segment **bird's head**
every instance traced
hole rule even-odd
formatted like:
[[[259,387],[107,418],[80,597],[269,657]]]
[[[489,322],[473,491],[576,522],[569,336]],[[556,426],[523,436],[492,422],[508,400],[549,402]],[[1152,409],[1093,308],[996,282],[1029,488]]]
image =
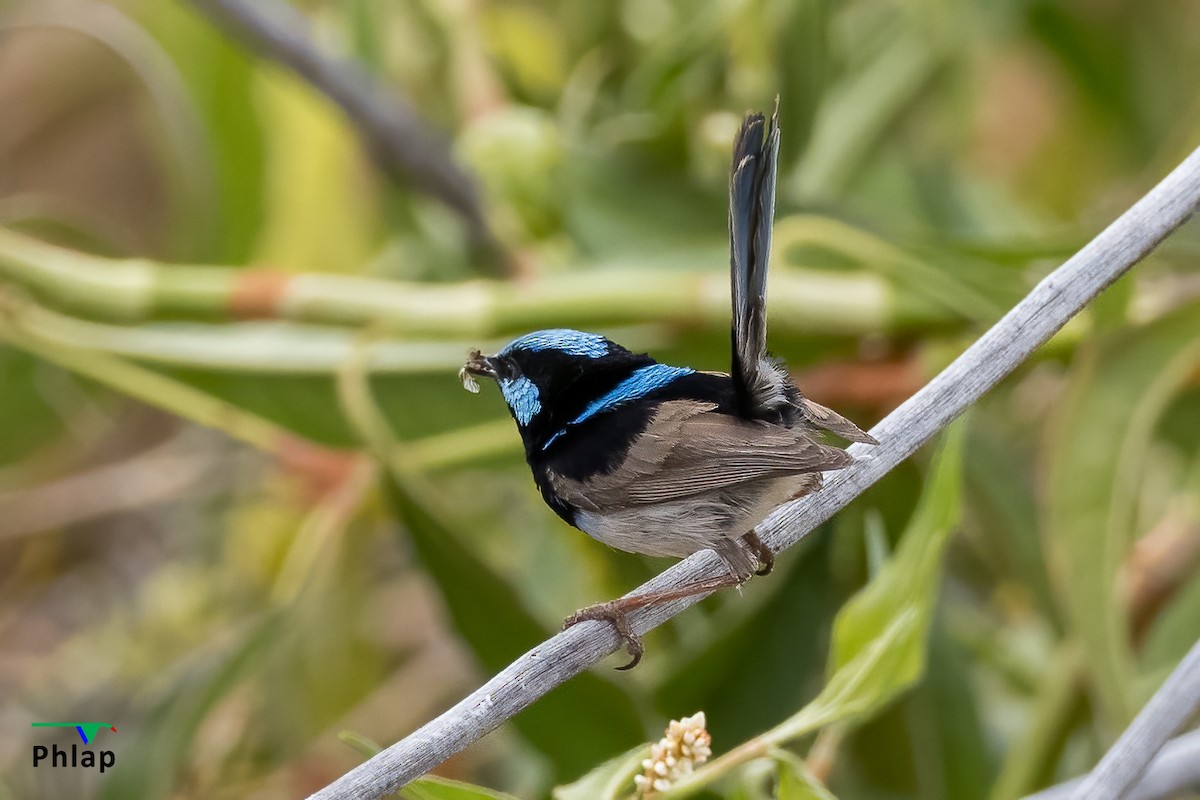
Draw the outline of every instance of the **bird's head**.
[[[479,391],[475,377],[488,377],[496,381],[528,448],[538,439],[550,436],[567,421],[577,416],[598,391],[609,386],[638,366],[654,362],[649,356],[634,354],[602,335],[567,329],[549,329],[520,336],[491,357],[474,350],[460,371],[460,377],[468,390]]]

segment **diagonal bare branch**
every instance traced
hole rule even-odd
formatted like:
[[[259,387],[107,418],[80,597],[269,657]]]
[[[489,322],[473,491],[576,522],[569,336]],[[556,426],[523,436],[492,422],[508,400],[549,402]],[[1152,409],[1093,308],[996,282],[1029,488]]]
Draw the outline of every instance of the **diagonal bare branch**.
[[[1195,730],[1167,742],[1142,775],[1129,789],[1127,794],[1119,795],[1129,800],[1163,800],[1177,796],[1186,791],[1200,791],[1200,730]],[[1078,778],[1028,796],[1023,800],[1070,800],[1073,791],[1083,785],[1084,778]]]
[[[1197,642],[1098,764],[1070,793],[1069,800],[1116,800],[1127,796],[1128,791],[1135,785],[1167,741],[1200,709],[1200,642]]]
[[[257,53],[285,65],[340,106],[349,117],[380,164],[392,177],[408,182],[446,204],[463,218],[475,245],[491,247],[495,244],[489,229],[475,183],[452,159],[444,139],[431,130],[404,99],[392,92],[385,93],[369,74],[350,61],[335,61],[319,51],[308,36],[306,19],[289,5],[278,0],[191,0],[192,4],[226,32]]]
[[[1190,218],[1200,205],[1200,152],[1198,148],[1156,187],[1070,259],[1039,283],[1029,294],[947,368],[870,431],[882,443],[874,448],[854,444],[849,450],[859,458],[846,470],[827,476],[826,489],[779,508],[758,527],[759,534],[776,552],[794,545],[920,447],[1013,370],[1103,290],[1162,242],[1173,230]],[[494,729],[546,693],[617,649],[619,643],[609,624],[588,621],[564,631],[530,651],[442,715],[311,796],[320,800],[380,797],[424,773]],[[636,594],[667,590],[720,574],[722,568],[715,554],[705,550],[686,559],[635,590]],[[656,627],[699,600],[694,598],[642,609],[630,616],[633,629],[639,634]]]

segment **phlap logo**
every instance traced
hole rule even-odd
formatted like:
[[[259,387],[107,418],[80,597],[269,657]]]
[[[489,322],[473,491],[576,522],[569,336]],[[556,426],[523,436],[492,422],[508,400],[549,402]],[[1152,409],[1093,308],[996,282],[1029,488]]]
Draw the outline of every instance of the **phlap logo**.
[[[53,744],[49,747],[37,744],[33,748],[33,767],[40,767],[47,761],[51,767],[94,768],[98,767],[101,774],[115,765],[116,757],[115,751],[105,750],[94,751],[87,748],[80,750],[79,745],[72,743],[69,751]],[[73,728],[79,735],[85,746],[92,744],[100,730],[106,729],[116,734],[116,726],[106,722],[32,722],[32,728]]]

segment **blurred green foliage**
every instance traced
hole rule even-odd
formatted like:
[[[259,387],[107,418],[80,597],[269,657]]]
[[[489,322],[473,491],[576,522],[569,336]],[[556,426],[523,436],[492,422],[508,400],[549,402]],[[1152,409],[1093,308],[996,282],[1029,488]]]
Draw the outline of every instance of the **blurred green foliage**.
[[[889,411],[1200,142],[1200,7],[1176,0],[889,2],[885,0],[412,0],[296,0],[322,50],[358,62],[389,90],[409,98],[479,184],[503,259],[472,249],[455,213],[380,172],[337,107],[285,70],[233,43],[183,0],[0,0],[0,641],[0,797],[295,797],[318,789],[365,757],[347,742],[395,742],[551,632],[572,609],[625,592],[665,564],[609,551],[562,524],[538,499],[498,396],[463,393],[454,374],[467,349],[548,324],[595,328],[668,361],[719,370],[727,363],[725,189],[729,144],[743,111],[780,101],[783,143],[771,301],[772,345],[810,395],[866,425]],[[971,411],[939,459],[915,458],[872,488],[764,579],[709,600],[648,637],[645,664],[629,676],[604,666],[562,687],[438,771],[493,790],[430,779],[406,791],[411,798],[608,796],[631,792],[639,743],[657,739],[667,720],[705,710],[717,757],[753,740],[776,747],[704,778],[701,797],[1012,798],[1086,770],[1200,632],[1200,229],[1192,222]],[[105,776],[29,768],[30,720],[112,719],[118,765]],[[29,236],[67,249],[30,249]]]

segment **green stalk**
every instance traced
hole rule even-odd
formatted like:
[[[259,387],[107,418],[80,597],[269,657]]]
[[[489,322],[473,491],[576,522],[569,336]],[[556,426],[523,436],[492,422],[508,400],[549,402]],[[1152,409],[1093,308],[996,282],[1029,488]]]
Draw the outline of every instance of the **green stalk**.
[[[517,283],[483,280],[447,285],[398,282],[343,275],[303,274],[199,265],[167,265],[143,259],[110,259],[54,246],[0,227],[0,278],[24,288],[50,306],[88,317],[128,322],[175,318],[209,319],[268,318],[359,327],[370,324],[391,335],[482,339],[528,328],[561,325],[601,327],[662,321],[725,327],[729,316],[728,277],[721,271],[673,271],[623,267],[558,274]],[[783,260],[773,273],[770,297],[772,325],[785,330],[853,335],[955,321],[959,317],[938,304],[899,298],[888,280],[865,271],[837,272],[791,267]]]
[[[0,339],[37,357],[88,378],[141,401],[202,425],[220,430],[232,437],[269,453],[278,453],[285,439],[296,437],[273,423],[187,385],[150,370],[104,353],[61,345],[40,339],[16,324],[8,309],[0,305]]]
[[[130,319],[144,318],[151,311],[154,274],[150,262],[133,259],[118,261],[96,257],[49,245],[0,226],[0,277],[17,284],[66,308],[86,312],[105,318]]]
[[[265,452],[280,454],[283,443],[300,441],[298,437],[283,427],[212,396],[200,390],[132,362],[108,349],[145,333],[142,329],[108,326],[66,318],[0,291],[0,341],[175,415],[222,431]],[[515,452],[510,421],[503,419],[428,437],[401,445],[383,442],[389,454],[384,461],[403,463],[407,469],[420,471],[446,469]],[[359,345],[355,360],[319,366],[330,371],[340,370],[342,380],[349,369],[365,377],[375,343],[369,349]],[[380,422],[372,430],[385,430]]]

